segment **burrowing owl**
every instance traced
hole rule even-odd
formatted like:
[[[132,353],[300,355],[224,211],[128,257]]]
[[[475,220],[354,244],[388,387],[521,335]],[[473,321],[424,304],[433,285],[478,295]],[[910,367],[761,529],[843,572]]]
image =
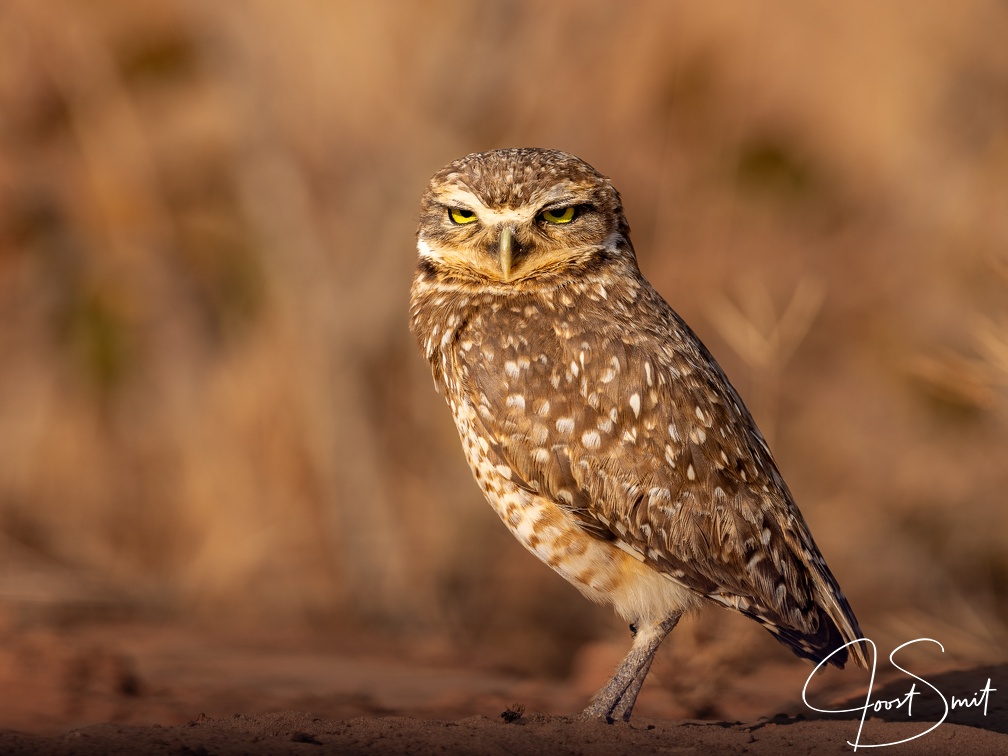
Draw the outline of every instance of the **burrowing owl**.
[[[635,631],[632,648],[611,679],[593,698],[584,715],[628,719],[657,647],[685,612],[708,599],[752,617],[797,654],[817,662],[861,635],[855,616],[820,553],[750,413],[706,347],[639,272],[619,194],[609,180],[580,159],[562,152],[538,149],[506,149],[473,154],[451,163],[433,176],[421,200],[417,267],[411,293],[411,328],[452,411],[469,464],[486,498],[521,543],[593,601],[611,604]],[[852,644],[849,653],[860,666],[866,665],[864,645]],[[841,649],[829,661],[842,668],[849,654]]]

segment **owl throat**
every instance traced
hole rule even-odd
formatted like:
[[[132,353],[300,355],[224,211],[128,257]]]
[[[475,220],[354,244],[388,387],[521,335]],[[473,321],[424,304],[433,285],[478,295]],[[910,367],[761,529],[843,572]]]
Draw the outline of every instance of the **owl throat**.
[[[633,252],[606,246],[584,260],[517,281],[488,283],[484,277],[461,276],[430,258],[420,257],[411,292],[411,329],[421,350],[431,366],[436,387],[450,400],[468,388],[457,383],[470,380],[469,370],[476,361],[493,361],[501,347],[516,353],[557,354],[564,342],[626,329],[613,314],[641,313],[640,300],[648,286],[637,268]]]

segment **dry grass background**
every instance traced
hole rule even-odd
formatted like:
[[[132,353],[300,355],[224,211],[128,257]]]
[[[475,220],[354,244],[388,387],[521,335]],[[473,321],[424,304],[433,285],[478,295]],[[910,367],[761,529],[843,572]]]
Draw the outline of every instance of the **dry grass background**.
[[[611,177],[622,191],[643,271],[708,342],[771,437],[779,463],[866,631],[881,644],[931,634],[965,662],[1003,659],[1008,636],[1008,40],[1008,6],[995,0],[833,3],[507,2],[167,2],[8,0],[0,5],[0,612],[20,623],[129,615],[310,627],[329,634],[365,626],[390,638],[438,637],[462,656],[517,670],[566,673],[584,642],[612,636],[625,644],[625,629],[521,551],[481,498],[464,462],[452,424],[405,327],[418,198],[430,174],[453,158],[492,146],[539,145],[574,151]],[[754,650],[776,647],[756,626],[718,611],[676,631],[677,666],[705,664],[710,696],[719,682],[701,649],[738,667]]]

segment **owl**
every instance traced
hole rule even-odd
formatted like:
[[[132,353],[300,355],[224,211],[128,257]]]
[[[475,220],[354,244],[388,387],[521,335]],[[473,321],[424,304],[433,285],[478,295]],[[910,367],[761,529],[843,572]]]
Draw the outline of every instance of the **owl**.
[[[435,173],[422,197],[417,238],[418,260],[411,291],[410,327],[453,416],[467,460],[486,499],[521,544],[593,601],[609,605],[631,624],[631,651],[584,711],[584,716],[628,720],[658,646],[686,612],[711,601],[750,616],[801,657],[842,667],[849,658],[866,667],[866,653],[856,618],[824,560],[749,411],[710,352],[639,271],[619,193],[608,179],[574,155],[552,150],[524,148],[472,153]]]

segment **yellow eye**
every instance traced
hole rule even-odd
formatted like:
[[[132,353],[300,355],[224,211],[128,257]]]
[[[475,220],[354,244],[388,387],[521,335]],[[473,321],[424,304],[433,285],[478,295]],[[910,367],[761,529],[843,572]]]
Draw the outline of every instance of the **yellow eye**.
[[[460,208],[449,208],[449,218],[453,223],[461,225],[472,223],[477,220],[476,214],[471,210]]]
[[[543,211],[539,217],[543,221],[553,224],[563,224],[570,223],[577,216],[577,208],[574,206],[566,206]]]

